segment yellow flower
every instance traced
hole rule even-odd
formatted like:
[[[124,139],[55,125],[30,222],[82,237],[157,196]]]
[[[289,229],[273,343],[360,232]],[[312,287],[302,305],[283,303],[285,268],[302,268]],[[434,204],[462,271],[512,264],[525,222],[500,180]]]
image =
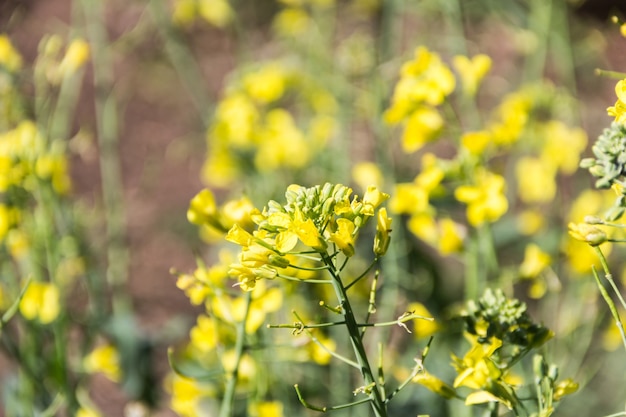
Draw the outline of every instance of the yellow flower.
[[[293,168],[300,168],[306,165],[310,159],[312,154],[312,150],[306,139],[304,134],[298,127],[293,117],[287,110],[281,109],[272,109],[267,114],[265,118],[265,124],[258,130],[258,149],[255,158],[255,166],[262,171],[270,171],[282,166]]]
[[[58,289],[54,284],[34,281],[30,283],[19,305],[20,312],[27,320],[37,320],[43,324],[48,324],[56,319],[60,312],[60,294]]]
[[[308,14],[303,9],[296,7],[290,7],[284,9],[277,14],[273,22],[273,28],[276,32],[279,35],[287,38],[301,35],[306,32],[311,24],[311,20]]]
[[[607,111],[608,115],[614,117],[616,122],[621,123],[626,123],[626,79],[621,80],[616,84],[615,91],[618,98],[614,106],[608,108]]]
[[[233,19],[233,11],[227,0],[198,0],[198,13],[204,20],[213,25],[220,28],[226,27]]]
[[[76,413],[76,417],[102,417],[102,415],[99,411],[92,407],[87,407],[81,406]]]
[[[106,344],[96,348],[83,359],[83,366],[86,372],[91,373],[102,373],[112,381],[119,382],[121,378],[122,372],[120,366],[120,358],[117,350],[114,346]]]
[[[463,246],[463,242],[465,233],[462,226],[458,224],[451,219],[447,218],[444,218],[438,221],[438,250],[442,255],[446,255],[459,252]]]
[[[431,336],[441,329],[438,322],[434,320],[426,320],[417,318],[413,320],[413,333],[416,339],[423,339]],[[407,307],[407,311],[422,317],[432,318],[432,315],[428,309],[421,303],[417,302],[412,302]]]
[[[549,254],[543,252],[539,246],[535,244],[530,244],[526,246],[524,259],[520,267],[520,275],[524,278],[535,278],[546,268],[550,265],[552,260]]]
[[[402,138],[402,143],[404,152],[411,153],[421,149],[427,143],[435,139],[443,127],[444,123],[443,119],[437,110],[433,108],[425,106],[420,106],[409,115],[406,121]]]
[[[386,253],[389,246],[390,240],[390,236],[392,219],[387,216],[387,210],[383,207],[378,210],[377,220],[376,235],[375,235],[373,251],[378,256],[382,256]]]
[[[285,70],[277,63],[271,63],[262,67],[255,72],[246,75],[243,79],[243,83],[246,90],[250,97],[262,103],[270,103],[277,100],[283,96],[285,89],[286,77]]]
[[[197,319],[197,324],[190,331],[190,345],[202,352],[207,353],[214,349],[217,345],[218,339],[218,331],[216,323],[214,319],[205,315],[200,315]]]
[[[192,379],[183,377],[176,374],[170,374],[166,381],[166,387],[171,395],[171,406],[172,410],[182,417],[198,417],[198,407],[201,400],[208,397],[212,397],[216,394],[214,389],[211,385],[204,384]]]
[[[445,176],[445,172],[441,167],[437,158],[433,153],[425,153],[422,157],[422,161],[421,172],[415,177],[414,182],[417,186],[425,190],[429,195],[438,187]]]
[[[362,189],[366,189],[371,183],[377,187],[381,187],[383,184],[383,176],[381,171],[377,164],[370,162],[361,162],[354,165],[352,169],[352,177],[357,185]]]
[[[434,376],[425,370],[421,370],[413,379],[412,381],[419,384],[440,395],[444,397],[450,399],[455,397],[456,395],[454,388],[451,387],[438,378]]]
[[[261,402],[252,404],[249,408],[249,412],[250,416],[255,417],[283,417],[283,404],[278,401],[273,401],[269,402]]]
[[[482,131],[470,132],[464,133],[461,138],[461,145],[466,149],[473,155],[481,155],[485,150],[492,140],[492,135],[489,131],[483,130]]]
[[[460,55],[454,57],[453,60],[454,65],[461,78],[464,93],[470,96],[474,96],[480,83],[491,67],[492,63],[491,59],[488,55],[480,54],[475,56],[470,60],[468,57]]]
[[[468,205],[467,212],[467,217],[470,224],[474,226],[478,226],[486,222],[496,222],[508,209],[508,202],[504,194],[505,186],[505,181],[503,177],[485,170],[479,170],[476,174],[476,184],[471,186],[469,185],[461,186],[456,189],[454,194],[456,199]]]
[[[222,100],[217,107],[215,116],[216,121],[209,136],[222,139],[229,145],[244,149],[250,148],[254,142],[254,135],[257,122],[260,117],[259,112],[254,103],[248,96],[241,92],[237,92],[229,95]]]
[[[560,121],[549,121],[543,129],[544,143],[541,152],[541,158],[544,163],[555,166],[561,172],[565,174],[572,174],[578,169],[581,153],[586,149],[587,143],[587,136],[584,130],[580,128],[570,128]]]
[[[385,193],[380,191],[375,185],[368,186],[362,201],[363,207],[360,213],[367,216],[374,216],[376,208],[390,197],[389,195]]]
[[[456,388],[460,386],[465,386],[475,389],[482,389],[488,386],[493,381],[497,380],[502,376],[502,372],[490,358],[496,350],[502,346],[502,341],[492,336],[490,344],[480,344],[477,339],[473,339],[471,348],[462,359],[453,355],[453,364],[458,373],[453,385]]]
[[[89,59],[90,51],[89,45],[84,39],[75,39],[70,43],[64,56],[59,66],[59,73],[63,76],[70,76],[77,72],[87,61]]]
[[[557,383],[555,387],[553,397],[555,401],[561,400],[563,396],[569,395],[577,391],[580,385],[574,381],[570,377],[564,380]]]
[[[556,183],[555,179],[556,171],[554,166],[541,159],[532,157],[523,157],[516,163],[516,175],[518,183],[518,193],[523,202],[530,203],[544,203],[553,201],[556,191]]]
[[[397,214],[407,214],[420,213],[426,211],[429,206],[429,199],[428,192],[414,183],[400,183],[395,185],[395,189],[389,204],[390,212]]]
[[[20,54],[16,51],[7,35],[2,34],[0,37],[0,64],[12,72],[16,72],[21,68],[22,64],[22,58]]]
[[[355,224],[351,220],[343,218],[339,218],[337,221],[337,231],[331,234],[328,240],[336,245],[345,255],[349,257],[353,256],[355,252],[354,247],[355,235],[354,237]]]
[[[244,353],[241,357],[237,371],[237,376],[239,383],[245,384],[251,381],[255,376],[257,372],[257,365],[253,358],[248,354]],[[220,359],[225,372],[228,374],[232,374],[235,369],[236,363],[236,353],[233,349],[224,352]]]
[[[528,236],[536,234],[539,231],[545,226],[545,216],[541,211],[537,210],[524,210],[518,215],[517,220],[517,228],[520,233]]]
[[[568,224],[569,232],[570,236],[577,240],[588,243],[591,246],[597,246],[601,244],[606,242],[608,239],[606,232],[599,228],[585,223],[574,223],[572,222]]]
[[[234,224],[228,232],[225,238],[226,240],[237,244],[241,246],[247,247],[251,245],[255,240],[254,236],[245,230],[238,224]]]
[[[219,226],[220,222],[217,218],[217,207],[213,193],[209,189],[204,189],[192,198],[187,214],[187,219],[190,223],[198,225],[205,223],[216,224]]]

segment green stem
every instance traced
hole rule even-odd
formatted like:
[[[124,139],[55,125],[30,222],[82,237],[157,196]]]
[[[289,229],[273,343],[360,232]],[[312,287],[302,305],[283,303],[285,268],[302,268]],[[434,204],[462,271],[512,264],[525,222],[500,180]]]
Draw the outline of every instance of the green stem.
[[[246,292],[244,296],[245,297],[244,316],[241,321],[237,323],[236,334],[235,355],[235,361],[233,370],[227,376],[226,381],[226,385],[223,399],[219,414],[219,417],[229,417],[233,415],[233,409],[235,392],[240,364],[242,359],[245,347],[245,328],[250,308],[252,292]]]
[[[592,266],[592,271],[597,284],[599,290],[602,296],[606,302],[612,314],[621,336],[625,348],[626,350],[626,336],[622,322],[616,307],[613,301],[603,285],[595,268],[595,266]]]
[[[125,285],[128,279],[129,255],[126,243],[125,214],[123,205],[121,167],[118,151],[118,113],[117,101],[113,88],[113,73],[111,61],[108,51],[108,40],[102,17],[104,13],[102,9],[103,3],[96,0],[82,0],[82,5],[85,16],[86,27],[92,51],[94,87],[96,92],[95,101],[97,129],[97,134],[99,143],[100,165],[108,247],[107,252],[107,279],[113,290],[113,307],[116,312],[129,310],[130,301]]]
[[[369,392],[370,403],[376,417],[387,417],[386,405],[377,385],[372,369],[369,363],[366,351],[355,316],[344,286],[339,275],[336,274],[333,263],[327,255],[322,255],[324,262],[330,267],[329,270],[333,278],[333,285],[339,302],[342,307],[348,333],[363,378],[366,386],[372,386]]]
[[[612,288],[616,294],[621,303],[623,308],[626,309],[626,303],[612,277],[606,258],[601,250],[599,246],[595,246],[594,249],[599,257],[604,271],[606,280],[609,282]]]

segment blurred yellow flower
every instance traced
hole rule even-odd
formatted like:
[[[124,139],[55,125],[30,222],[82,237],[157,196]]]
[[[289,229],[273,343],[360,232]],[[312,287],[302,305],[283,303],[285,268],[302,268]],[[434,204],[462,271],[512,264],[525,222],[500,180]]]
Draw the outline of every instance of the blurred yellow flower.
[[[87,407],[81,406],[76,413],[76,417],[102,417],[102,415],[99,411],[92,407]]]
[[[460,76],[462,83],[464,93],[470,96],[474,96],[476,93],[481,81],[491,68],[492,62],[490,57],[483,54],[479,54],[470,59],[466,56],[458,55],[453,58],[453,64]]]
[[[234,13],[228,1],[224,0],[198,0],[198,12],[199,16],[209,23],[217,27],[222,28],[226,27],[234,18]]]
[[[217,324],[213,318],[205,315],[199,315],[196,324],[190,331],[190,345],[194,348],[198,349],[200,352],[207,353],[214,349],[217,345],[219,338]]]
[[[12,44],[8,36],[3,33],[0,37],[0,64],[10,71],[15,72],[21,68],[22,64],[22,57],[17,51]]]
[[[273,28],[278,35],[288,38],[305,34],[311,24],[311,19],[307,13],[302,9],[298,7],[288,7],[279,12],[274,19],[273,24]]]
[[[545,215],[541,211],[537,210],[528,209],[523,211],[518,214],[516,224],[517,222],[517,229],[521,234],[529,236],[529,235],[533,235],[540,231],[545,225]]]
[[[550,202],[554,199],[556,192],[556,183],[555,179],[556,171],[554,166],[541,159],[533,157],[524,157],[519,159],[516,165],[516,176],[518,184],[518,193],[522,201],[526,203],[545,203]]]
[[[64,56],[59,66],[59,72],[62,77],[70,76],[77,72],[89,59],[90,51],[89,44],[83,39],[75,39],[70,43]]]
[[[588,140],[585,131],[580,128],[570,128],[562,122],[553,120],[547,123],[543,128],[544,143],[541,152],[541,158],[545,165],[552,165],[564,174],[572,174],[578,169],[581,153],[586,149]]]
[[[275,101],[282,97],[285,91],[286,83],[286,74],[282,66],[277,63],[269,63],[264,65],[259,69],[244,76],[243,81],[244,86],[249,96],[258,101],[265,104]]]
[[[253,403],[249,408],[249,415],[252,417],[283,417],[284,414],[283,411],[284,408],[282,403],[278,401],[268,401],[264,402]]]
[[[29,284],[19,305],[19,310],[24,317],[29,320],[37,320],[43,324],[48,324],[55,320],[58,316],[60,312],[60,294],[58,289],[54,284],[34,281]]]
[[[361,189],[366,190],[368,186],[373,184],[377,187],[381,187],[383,184],[383,176],[381,171],[377,164],[370,162],[359,162],[353,166],[352,171],[352,177],[355,182]]]
[[[249,383],[255,376],[257,372],[257,365],[253,358],[245,352],[240,358],[239,365],[237,369],[237,377],[239,382],[243,384]],[[220,359],[225,372],[228,374],[232,374],[234,372],[236,364],[236,352],[232,349],[224,352]]]
[[[395,188],[389,203],[389,208],[392,213],[397,214],[407,214],[420,213],[426,211],[429,206],[429,197],[427,191],[413,183],[400,183],[395,185]]]
[[[332,358],[332,354],[329,352],[334,352],[336,349],[336,345],[335,341],[327,337],[321,333],[315,333],[315,335],[317,342],[312,340],[306,345],[311,360],[316,363],[320,365],[325,365],[329,364]]]
[[[113,345],[108,344],[97,347],[83,359],[83,366],[86,372],[91,373],[102,373],[112,381],[117,382],[121,381],[122,372],[120,365],[120,358],[117,350]]]
[[[420,106],[409,115],[406,120],[402,137],[402,143],[404,152],[408,153],[412,153],[420,149],[427,143],[434,140],[444,126],[444,120],[437,110],[433,108],[425,106]]]
[[[467,204],[467,216],[469,223],[473,226],[478,226],[486,222],[495,222],[508,211],[508,201],[504,194],[506,182],[502,176],[492,173],[484,169],[477,170],[475,185],[464,185],[457,188],[454,193],[456,200]]]
[[[483,130],[482,131],[468,132],[463,134],[461,138],[461,145],[466,149],[473,155],[481,155],[485,150],[492,140],[492,135],[489,131]]]
[[[198,408],[200,402],[203,398],[212,397],[216,394],[215,388],[210,385],[202,383],[192,379],[183,377],[176,374],[170,374],[166,381],[166,387],[171,395],[170,403],[172,410],[182,417],[198,417],[200,414]]]
[[[421,370],[413,379],[412,381],[419,384],[440,395],[448,399],[455,398],[456,396],[455,390],[447,384],[438,378],[431,374],[425,370]]]
[[[532,278],[536,277],[546,268],[551,264],[552,260],[549,254],[543,252],[538,245],[532,243],[527,245],[525,251],[524,259],[519,268],[520,275],[524,278]]]
[[[434,320],[426,320],[417,318],[413,320],[413,333],[416,339],[421,339],[428,338],[440,330],[440,324]],[[407,307],[407,311],[419,316],[429,318],[433,317],[429,310],[422,303],[416,302],[412,302]]]

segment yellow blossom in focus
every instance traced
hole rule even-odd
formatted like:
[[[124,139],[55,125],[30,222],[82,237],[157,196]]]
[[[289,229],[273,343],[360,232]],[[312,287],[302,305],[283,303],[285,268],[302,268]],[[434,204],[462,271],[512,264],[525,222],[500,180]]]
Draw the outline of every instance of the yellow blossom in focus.
[[[458,55],[453,58],[453,64],[455,67],[461,78],[464,93],[470,96],[474,96],[483,78],[491,68],[492,62],[490,57],[483,54],[479,54],[470,59],[466,56]]]
[[[607,111],[608,115],[614,117],[616,122],[621,123],[626,123],[626,79],[621,80],[616,84],[615,91],[618,98],[614,106],[608,108]]]
[[[460,386],[464,386],[475,389],[481,389],[486,387],[493,381],[499,379],[502,375],[502,371],[489,359],[494,352],[502,346],[502,341],[492,336],[490,344],[482,344],[475,340],[470,349],[462,359],[453,355],[453,364],[458,373],[453,385],[456,388]]]
[[[345,256],[350,257],[354,255],[354,237],[355,224],[351,220],[343,218],[339,218],[337,221],[337,231],[331,234],[328,240],[333,243],[343,252]]]
[[[458,187],[454,192],[455,198],[459,201],[467,204],[467,217],[470,224],[474,226],[478,226],[486,222],[496,222],[508,209],[508,201],[504,194],[505,188],[505,181],[503,177],[485,170],[479,170],[476,174],[476,181],[475,185],[466,185]]]
[[[122,372],[120,366],[120,358],[117,350],[114,346],[107,344],[96,348],[83,359],[83,366],[86,372],[91,373],[102,373],[112,381],[119,382],[121,378]]]
[[[56,319],[60,312],[60,294],[58,289],[54,284],[34,281],[29,284],[19,305],[19,310],[24,317],[29,320],[37,320],[43,324],[48,324]]]
[[[12,72],[16,72],[21,68],[22,64],[22,57],[13,46],[8,36],[3,33],[0,37],[0,64]]]
[[[362,214],[368,216],[374,216],[375,211],[382,202],[386,201],[390,197],[387,193],[381,192],[375,185],[371,185],[367,187],[367,188],[362,201],[363,207],[361,211]]]
[[[516,163],[516,175],[518,183],[518,193],[522,201],[529,203],[542,203],[551,202],[556,194],[555,167],[541,159],[532,157],[523,157]]]

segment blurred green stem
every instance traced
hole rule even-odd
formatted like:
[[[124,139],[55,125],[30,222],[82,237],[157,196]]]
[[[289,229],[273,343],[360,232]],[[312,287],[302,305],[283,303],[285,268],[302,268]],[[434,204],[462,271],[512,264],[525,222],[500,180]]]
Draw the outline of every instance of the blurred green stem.
[[[114,312],[121,312],[128,311],[130,307],[130,300],[127,293],[126,286],[128,278],[129,254],[126,242],[126,219],[123,201],[121,169],[118,147],[118,110],[117,101],[114,91],[113,79],[114,75],[110,55],[106,29],[102,20],[105,14],[103,9],[104,3],[97,0],[81,0],[85,19],[87,33],[92,53],[97,132],[99,143],[100,166],[107,235],[107,279],[113,290],[113,304]]]
[[[252,292],[246,292],[245,295],[244,315],[241,321],[237,323],[236,334],[235,355],[235,360],[233,370],[226,375],[226,386],[219,414],[219,417],[229,417],[233,415],[233,409],[235,392],[240,364],[244,353],[246,332],[245,333],[246,324],[250,308],[251,298]]]

